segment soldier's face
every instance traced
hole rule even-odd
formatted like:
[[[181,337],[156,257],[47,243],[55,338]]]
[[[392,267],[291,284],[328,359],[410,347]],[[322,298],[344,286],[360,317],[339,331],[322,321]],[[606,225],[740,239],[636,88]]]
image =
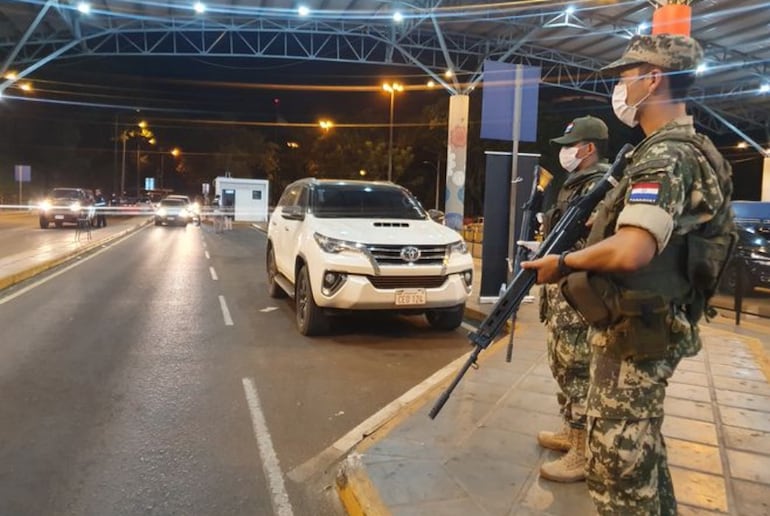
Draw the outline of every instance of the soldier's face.
[[[626,98],[626,105],[635,106],[649,94],[647,82],[647,76],[639,66],[622,71],[618,81],[625,83],[627,95]]]

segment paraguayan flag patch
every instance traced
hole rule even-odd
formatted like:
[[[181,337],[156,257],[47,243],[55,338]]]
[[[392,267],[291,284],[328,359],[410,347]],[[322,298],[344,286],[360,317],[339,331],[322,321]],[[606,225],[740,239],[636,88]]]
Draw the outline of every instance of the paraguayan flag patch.
[[[631,191],[629,199],[629,203],[648,203],[652,204],[657,203],[660,187],[660,183],[639,183],[632,185]]]

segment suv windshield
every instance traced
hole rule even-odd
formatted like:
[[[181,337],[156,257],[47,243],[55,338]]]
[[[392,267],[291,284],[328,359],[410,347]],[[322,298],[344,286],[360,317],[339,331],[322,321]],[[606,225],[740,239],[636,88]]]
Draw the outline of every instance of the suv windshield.
[[[371,218],[375,217],[386,218],[421,220],[426,218],[426,214],[416,199],[403,189],[385,185],[359,184],[321,184],[314,189],[311,203],[313,214],[320,218]]]
[[[185,205],[186,204],[183,200],[179,199],[164,199],[160,201],[160,206],[169,207],[181,207]]]
[[[50,195],[51,198],[60,199],[78,198],[81,195],[77,189],[69,189],[59,188],[53,190]]]

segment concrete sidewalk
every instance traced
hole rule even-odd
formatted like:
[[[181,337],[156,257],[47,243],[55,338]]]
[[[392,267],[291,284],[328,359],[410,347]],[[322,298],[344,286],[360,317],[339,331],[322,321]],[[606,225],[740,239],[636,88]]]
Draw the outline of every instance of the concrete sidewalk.
[[[536,445],[537,431],[560,428],[556,398],[557,387],[547,364],[544,328],[537,319],[537,304],[523,304],[519,312],[512,363],[505,363],[506,335],[481,354],[479,370],[470,369],[435,421],[426,415],[444,387],[454,376],[454,371],[436,388],[378,431],[362,440],[338,468],[337,490],[349,514],[416,516],[449,516],[587,515],[596,514],[584,483],[560,484],[538,479],[539,465],[558,456]],[[698,356],[682,361],[668,387],[664,428],[669,460],[681,515],[770,515],[770,370],[760,342],[770,340],[767,322],[755,326],[754,334],[742,327],[739,331],[728,318],[702,326],[704,349]],[[468,312],[482,315],[493,306],[470,303]]]

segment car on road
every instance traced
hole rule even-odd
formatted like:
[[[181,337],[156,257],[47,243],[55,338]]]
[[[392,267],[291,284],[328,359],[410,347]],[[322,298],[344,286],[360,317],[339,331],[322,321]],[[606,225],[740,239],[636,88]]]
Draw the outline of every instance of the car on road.
[[[737,288],[744,295],[750,295],[756,287],[770,288],[770,243],[765,235],[769,234],[766,227],[743,226],[738,225],[738,242],[731,262],[727,265],[720,283],[720,291],[727,293],[734,294]]]
[[[331,316],[341,313],[372,310],[424,315],[431,326],[441,330],[452,330],[461,325],[465,304],[472,287],[473,262],[463,239],[457,232],[433,220],[408,190],[392,183],[384,182],[302,179],[291,184],[286,188],[269,220],[266,265],[269,296],[280,297],[287,294],[295,299],[297,328],[304,335],[322,334],[328,330]]]
[[[167,199],[181,199],[186,203],[188,212],[190,213],[191,221],[195,223],[196,225],[200,225],[201,219],[201,208],[199,203],[191,200],[189,196],[185,195],[177,194],[171,194],[164,197]]]
[[[159,203],[154,216],[154,222],[157,227],[163,224],[170,225],[187,225],[191,220],[191,215],[188,209],[188,205],[184,200],[176,198],[164,198]]]
[[[77,225],[79,220],[86,220],[92,226],[95,218],[94,194],[92,190],[83,188],[68,188],[61,187],[52,189],[39,205],[39,224],[42,229],[47,229],[52,221],[57,228],[62,228],[65,223]]]

